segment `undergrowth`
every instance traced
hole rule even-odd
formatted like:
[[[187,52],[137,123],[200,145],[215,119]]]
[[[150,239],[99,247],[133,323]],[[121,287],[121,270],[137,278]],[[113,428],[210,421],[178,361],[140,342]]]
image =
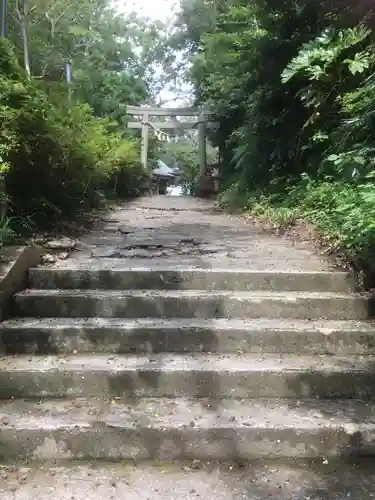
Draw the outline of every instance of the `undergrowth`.
[[[314,229],[318,238],[328,252],[341,258],[352,266],[355,271],[364,275],[364,288],[374,288],[375,278],[375,183],[356,184],[345,182],[334,181],[328,178],[322,181],[313,180],[305,175],[300,181],[278,193],[268,193],[261,191],[247,193],[246,201],[242,201],[241,206],[244,211],[260,220],[278,232],[283,232],[293,227],[306,223],[310,224]],[[238,195],[238,186],[233,185],[231,189],[222,194],[220,201],[222,205],[228,207],[237,206],[240,198],[244,199],[244,194]]]
[[[69,96],[62,86],[55,95],[47,94],[38,82],[29,79],[19,62],[10,43],[2,37],[0,41],[0,195],[1,212],[0,217],[0,245],[17,236],[55,227],[63,220],[75,220],[91,210],[101,207],[106,198],[129,198],[138,195],[147,176],[138,160],[139,140],[126,138],[119,132],[119,124],[111,119],[94,117],[93,111],[87,103],[69,103]]]
[[[222,196],[222,202],[242,207],[281,230],[300,224],[302,220],[314,227],[318,235],[332,251],[342,254],[353,267],[366,273],[369,286],[374,286],[375,252],[375,17],[367,2],[286,0],[252,1],[217,2],[216,14],[204,28],[193,25],[194,17],[185,10],[191,42],[192,62],[191,77],[199,104],[208,107],[220,125],[210,136],[221,152],[221,185],[233,184]],[[206,3],[197,1],[196,5],[209,15],[209,7],[205,10]]]

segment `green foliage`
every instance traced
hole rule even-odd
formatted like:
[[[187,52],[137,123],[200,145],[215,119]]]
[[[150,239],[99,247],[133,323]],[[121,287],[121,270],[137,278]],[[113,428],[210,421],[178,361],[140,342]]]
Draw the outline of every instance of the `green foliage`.
[[[345,57],[347,51],[357,46],[370,36],[371,30],[363,26],[355,26],[357,27],[336,31],[331,28],[324,30],[322,34],[311,41],[304,44],[298,54],[287,66],[282,73],[282,79],[283,83],[289,82],[292,78],[301,74],[311,80],[320,80],[327,81],[331,83],[333,78],[332,72],[337,71],[338,66],[347,66],[350,73],[354,75],[358,72],[362,72],[369,67],[372,55],[369,50],[355,52],[352,57]],[[313,102],[307,102],[308,107],[309,106],[318,104]]]
[[[365,147],[360,149],[350,139],[345,148],[340,151],[336,144],[338,135],[337,131],[342,128],[344,115],[347,111],[352,114],[356,106],[348,108],[348,104],[355,101],[354,96],[361,87],[363,80],[375,70],[372,46],[371,30],[361,25],[343,30],[326,29],[321,35],[304,45],[296,57],[292,59],[282,73],[282,81],[287,84],[295,80],[300,88],[294,95],[301,100],[305,108],[312,109],[300,133],[300,154],[306,163],[314,167],[308,172],[312,175],[327,174],[357,178],[366,163],[366,159],[371,153],[371,148]]]
[[[97,191],[115,190],[118,195],[136,195],[143,173],[137,159],[138,147],[135,141],[126,140],[117,132],[118,124],[107,118],[95,118],[89,104],[73,104],[69,106],[67,102],[50,99],[40,86],[27,78],[13,54],[9,43],[1,39],[0,66],[7,67],[11,78],[6,74],[0,75],[0,115],[1,119],[0,136],[1,169],[5,176],[5,194],[12,225],[20,226],[20,221],[27,221],[28,228],[52,226],[57,220],[75,217],[99,204],[100,198]],[[114,176],[121,177],[121,181],[113,188]],[[126,185],[126,193],[120,190],[122,185]]]
[[[148,179],[148,175],[144,170],[139,161],[139,152],[140,146],[139,141],[133,140],[122,140],[119,135],[117,138],[117,149],[115,146],[112,152],[112,160],[111,164],[112,170],[110,176],[110,183],[115,194],[122,199],[138,196],[141,192],[141,188]]]
[[[188,3],[195,11],[195,16],[183,6],[181,18],[191,25],[182,29],[189,38],[186,47],[190,54],[190,79],[194,86],[197,102],[210,108],[221,127],[211,138],[220,150],[222,162],[221,173],[226,190],[221,197],[223,204],[249,208],[252,213],[273,221],[274,226],[283,227],[293,224],[297,216],[310,221],[331,244],[342,251],[352,262],[363,268],[375,268],[375,220],[373,216],[375,207],[375,95],[374,14],[365,0],[354,3],[347,0],[320,1],[284,0],[263,0],[220,2],[215,16],[199,28],[199,13],[209,8],[209,2],[202,0]]]
[[[96,116],[110,116],[123,123],[126,117],[125,104],[136,104],[149,98],[155,84],[154,65],[165,56],[159,49],[163,45],[165,37],[162,26],[131,14],[122,16],[108,0],[82,0],[78,2],[71,2],[67,0],[29,0],[26,5],[26,13],[20,7],[21,1],[9,2],[9,37],[16,48],[18,57],[24,66],[29,65],[31,77],[41,82],[45,88],[60,92],[62,83],[66,82],[66,63],[71,62],[71,78],[70,89],[73,100],[90,104]],[[22,26],[26,26],[26,41],[22,30]],[[27,46],[29,54],[24,54]]]
[[[64,0],[17,0],[8,4],[8,40],[0,39],[0,208],[1,214],[0,237],[15,228],[23,233],[37,227],[50,227],[62,220],[70,219],[102,204],[104,196],[129,198],[138,195],[147,176],[139,162],[140,143],[126,129],[126,105],[137,105],[153,99],[158,80],[155,69],[166,61],[170,55],[166,46],[166,33],[163,25],[131,14],[121,15],[108,0],[83,0],[79,2]]]
[[[281,195],[275,196],[256,193],[249,196],[246,208],[254,214],[273,222],[276,228],[285,229],[300,219],[311,222],[331,249],[338,251],[348,259],[358,269],[363,269],[374,274],[375,268],[375,220],[373,207],[375,203],[375,183],[370,183],[354,185],[347,182],[334,181],[330,179],[322,180],[313,180],[305,175],[300,181]]]

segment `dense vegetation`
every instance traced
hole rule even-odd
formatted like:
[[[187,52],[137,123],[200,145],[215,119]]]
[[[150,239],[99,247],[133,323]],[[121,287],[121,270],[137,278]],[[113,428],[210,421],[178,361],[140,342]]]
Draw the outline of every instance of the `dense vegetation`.
[[[61,220],[71,219],[90,209],[98,206],[105,196],[132,196],[138,193],[145,176],[139,162],[139,141],[126,132],[126,104],[140,104],[150,98],[154,87],[152,65],[160,60],[164,43],[162,27],[131,15],[126,17],[118,14],[109,7],[109,0],[83,0],[79,2],[64,0],[8,1],[7,36],[0,38],[0,168],[7,208],[6,216],[3,209],[1,227],[6,228],[23,226],[23,230],[50,226]]]
[[[210,138],[220,150],[222,160],[221,173],[225,202],[235,202],[258,214],[264,213],[284,222],[302,218],[310,222],[357,266],[372,271],[375,266],[375,97],[374,10],[368,0],[333,0],[329,2],[318,0],[183,0],[174,38],[175,46],[187,54],[189,77],[194,86],[197,103],[207,105],[220,123],[220,129]]]

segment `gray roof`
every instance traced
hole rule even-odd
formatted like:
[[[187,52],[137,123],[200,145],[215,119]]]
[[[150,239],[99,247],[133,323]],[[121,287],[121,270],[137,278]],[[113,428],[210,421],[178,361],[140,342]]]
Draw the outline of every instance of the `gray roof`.
[[[171,177],[171,178],[176,176],[176,169],[169,167],[163,162],[161,160],[157,160],[157,166],[154,170],[153,168],[152,174],[156,176],[167,177]]]

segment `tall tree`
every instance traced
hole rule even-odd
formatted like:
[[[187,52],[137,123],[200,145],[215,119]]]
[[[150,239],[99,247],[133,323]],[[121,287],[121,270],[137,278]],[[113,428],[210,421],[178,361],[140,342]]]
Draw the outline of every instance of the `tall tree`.
[[[71,75],[71,88],[73,99],[90,103],[97,116],[110,116],[121,121],[125,118],[125,105],[138,103],[149,99],[156,90],[158,83],[155,78],[155,65],[161,64],[165,57],[165,31],[163,25],[140,18],[133,14],[121,15],[113,8],[108,0],[83,0],[79,2],[68,0],[18,0],[10,5],[10,27],[9,36],[18,49],[20,56],[24,61],[24,66],[28,74],[53,89],[66,85],[67,69]]]

